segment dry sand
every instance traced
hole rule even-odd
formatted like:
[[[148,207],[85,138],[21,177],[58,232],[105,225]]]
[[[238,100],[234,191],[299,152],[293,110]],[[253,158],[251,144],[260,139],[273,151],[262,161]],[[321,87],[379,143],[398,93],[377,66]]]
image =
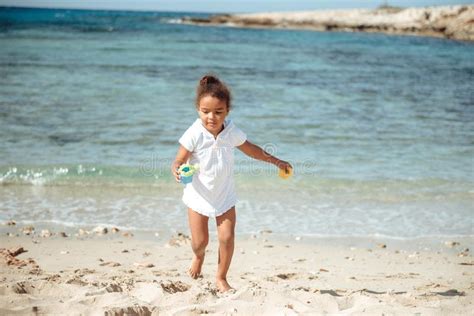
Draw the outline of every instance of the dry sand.
[[[361,242],[345,239],[284,239],[267,232],[238,239],[228,279],[235,291],[218,293],[214,284],[217,257],[215,235],[209,245],[201,279],[193,280],[186,274],[192,255],[188,238],[183,234],[170,240],[157,238],[150,233],[149,239],[111,233],[106,234],[85,234],[65,237],[55,234],[47,238],[31,232],[27,235],[15,233],[0,237],[1,250],[0,265],[0,315],[60,314],[103,315],[298,315],[472,315],[474,287],[473,259],[467,247],[473,242],[469,238],[456,243],[433,242],[429,245],[420,241],[393,241],[368,240]]]

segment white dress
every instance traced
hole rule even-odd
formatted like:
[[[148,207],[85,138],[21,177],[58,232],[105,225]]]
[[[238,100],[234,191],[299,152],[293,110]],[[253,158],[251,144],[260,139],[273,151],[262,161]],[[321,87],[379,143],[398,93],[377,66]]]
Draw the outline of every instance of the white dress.
[[[223,129],[216,138],[202,125],[201,119],[197,119],[186,131],[178,141],[185,148],[192,153],[188,163],[193,164],[198,164],[199,168],[198,173],[194,174],[192,182],[185,186],[182,199],[185,205],[197,212],[208,217],[216,217],[222,215],[236,204],[237,198],[235,191],[233,172],[234,162],[234,148],[243,144],[247,139],[245,133],[240,130],[231,120],[225,120]]]

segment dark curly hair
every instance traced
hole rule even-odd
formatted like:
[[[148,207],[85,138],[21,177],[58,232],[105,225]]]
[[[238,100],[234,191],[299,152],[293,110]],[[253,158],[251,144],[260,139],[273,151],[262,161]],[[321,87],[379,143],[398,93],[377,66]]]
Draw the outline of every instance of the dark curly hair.
[[[212,74],[205,74],[199,81],[196,91],[196,107],[199,108],[199,103],[202,98],[209,95],[218,99],[225,102],[227,106],[227,110],[230,111],[231,107],[231,93],[229,89],[225,83],[221,81],[218,77]]]

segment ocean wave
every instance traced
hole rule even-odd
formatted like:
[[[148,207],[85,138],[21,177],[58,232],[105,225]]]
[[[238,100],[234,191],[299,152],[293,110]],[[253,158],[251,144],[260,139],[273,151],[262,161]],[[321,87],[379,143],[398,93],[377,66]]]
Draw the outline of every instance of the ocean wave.
[[[5,171],[0,171],[0,184],[6,185],[11,184],[19,184],[40,185],[51,184],[60,179],[67,180],[72,175],[78,176],[96,173],[98,175],[102,175],[103,171],[94,167],[87,168],[82,165],[79,165],[74,168],[61,166],[32,168],[30,167],[10,167]]]
[[[253,233],[257,230],[271,228],[275,234],[314,237],[353,237],[405,239],[424,237],[461,236],[473,236],[472,224],[469,220],[474,198],[471,186],[460,186],[438,179],[435,184],[427,180],[415,182],[399,181],[389,185],[383,181],[367,181],[344,179],[298,179],[275,181],[276,177],[258,177],[248,174],[237,177],[236,184],[240,199],[236,206],[239,211],[239,233]],[[35,185],[44,175],[44,168],[27,168],[22,170],[9,170],[1,175],[11,178],[13,174],[21,174],[30,185],[14,185],[0,186],[0,196],[2,211],[0,219],[34,223],[47,222],[60,224],[64,222],[72,227],[106,225],[118,226],[129,229],[167,231],[171,229],[186,229],[185,208],[181,201],[182,187],[170,177],[147,183],[141,178],[136,181],[128,174],[135,168],[103,166],[77,165],[49,168],[55,171],[56,184]],[[60,180],[73,174],[74,180]],[[102,176],[98,176],[98,170],[103,170]]]
[[[174,181],[169,170],[169,160],[167,159],[162,162],[153,162],[143,161],[142,165],[134,166],[110,166],[87,164],[83,164],[73,165],[69,164],[48,166],[8,166],[0,167],[0,185],[20,185],[43,186],[74,186],[87,187],[91,186],[114,187],[126,187],[159,186]]]
[[[324,201],[345,200],[349,203],[382,203],[392,205],[404,203],[423,203],[431,201],[457,201],[462,204],[474,200],[474,194],[471,181],[436,178],[384,179],[364,179],[324,177],[310,166],[305,170],[305,164],[294,163],[295,173],[293,177],[286,181],[278,180],[277,172],[273,166],[259,164],[248,160],[236,160],[234,172],[237,185],[240,191],[258,197],[262,187],[269,188],[267,198],[274,199],[276,204],[279,199],[274,194],[281,194],[282,189],[294,193],[285,201],[290,212],[294,205],[310,205],[312,200]],[[125,166],[115,165],[83,164],[62,164],[41,166],[13,165],[0,167],[0,185],[54,186],[103,187],[141,187],[152,186],[161,187],[175,183],[169,170],[170,159],[151,158],[143,161],[138,165]]]
[[[163,23],[176,24],[183,24],[183,19],[181,18],[164,18],[159,21]]]

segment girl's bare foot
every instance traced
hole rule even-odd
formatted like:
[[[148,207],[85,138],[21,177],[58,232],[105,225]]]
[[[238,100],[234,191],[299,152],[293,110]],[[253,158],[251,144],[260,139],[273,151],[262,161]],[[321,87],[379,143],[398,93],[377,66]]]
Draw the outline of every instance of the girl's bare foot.
[[[195,254],[190,267],[188,270],[188,274],[194,279],[197,279],[201,274],[201,270],[204,260],[204,256],[197,256]]]
[[[230,290],[233,289],[228,283],[226,279],[216,279],[216,285],[220,293],[221,292],[225,292]]]

